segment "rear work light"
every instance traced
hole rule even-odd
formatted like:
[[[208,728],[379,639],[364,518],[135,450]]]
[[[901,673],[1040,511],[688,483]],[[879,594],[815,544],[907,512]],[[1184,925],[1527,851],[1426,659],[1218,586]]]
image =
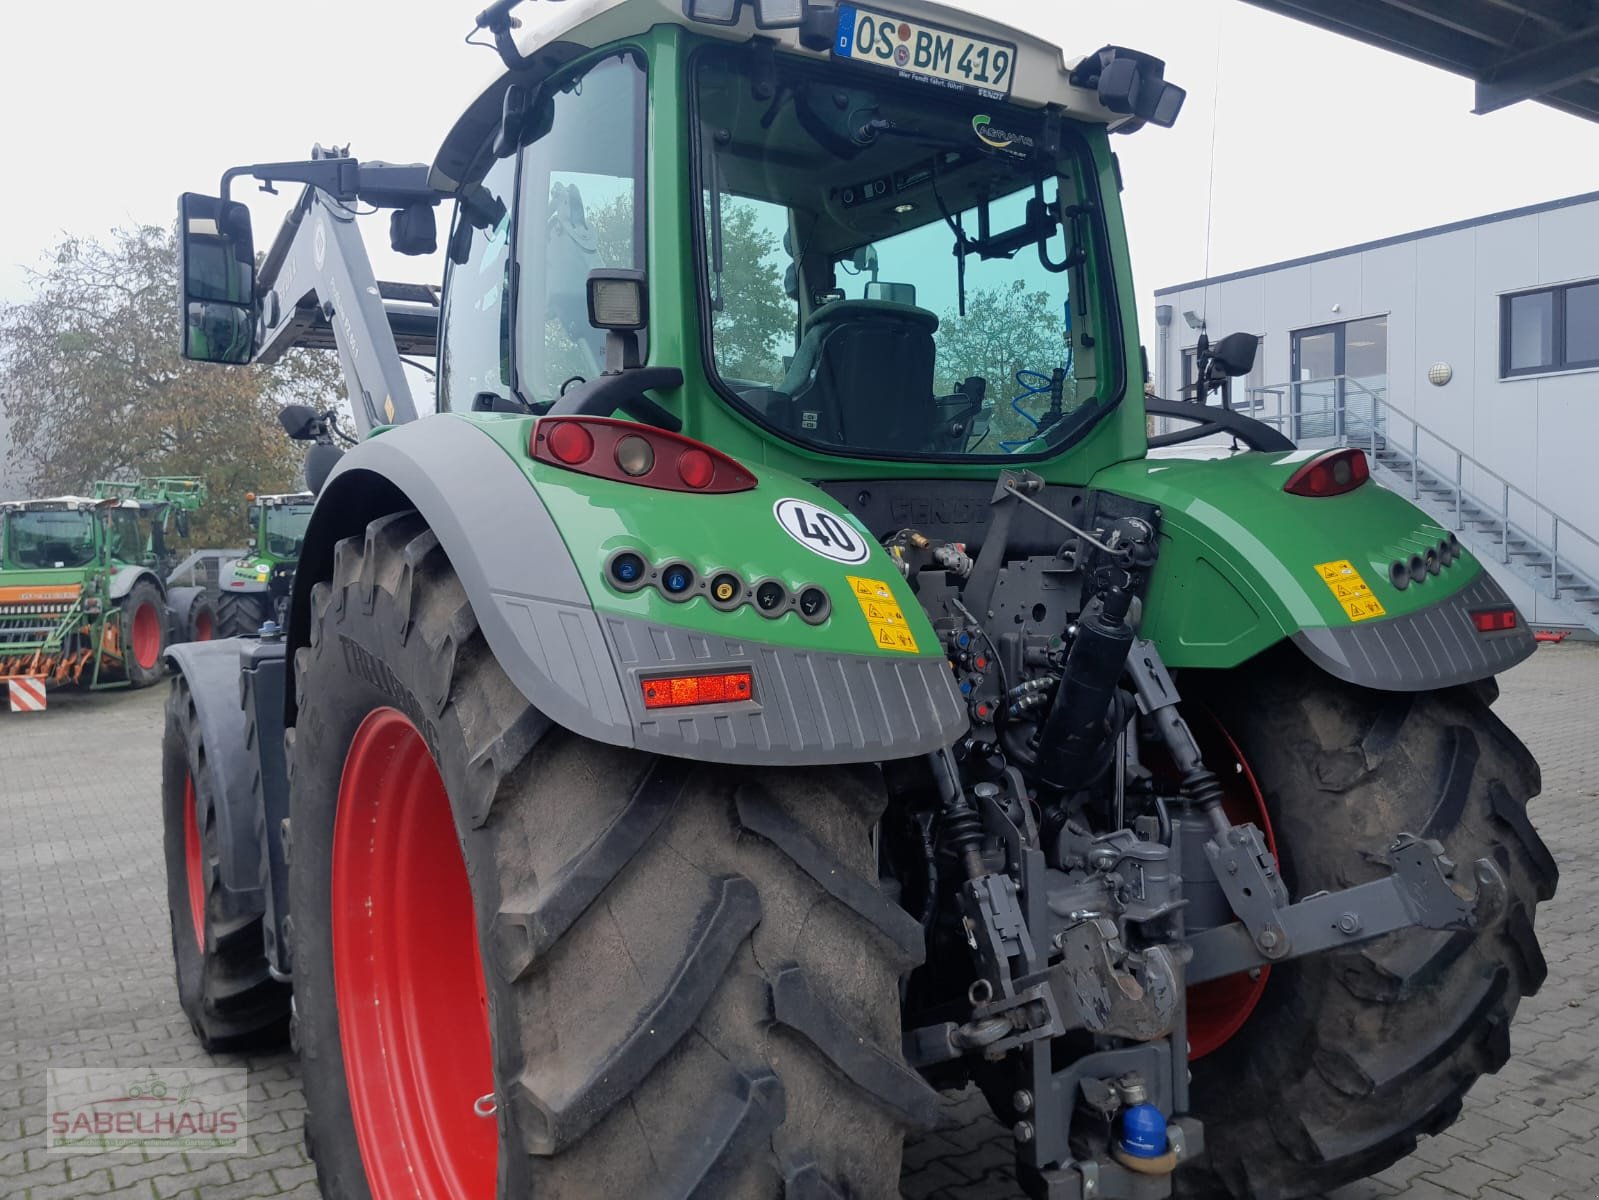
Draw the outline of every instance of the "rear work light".
[[[746,701],[753,698],[752,672],[748,670],[723,673],[652,678],[642,681],[642,692],[645,709],[653,709]]]
[[[543,417],[534,423],[528,451],[535,460],[600,478],[678,492],[729,493],[753,490],[759,482],[751,472],[725,454],[688,437],[613,417]]]
[[[1506,606],[1475,610],[1471,612],[1471,618],[1478,632],[1483,633],[1501,632],[1515,629],[1519,623],[1515,608]]]
[[[1316,455],[1299,467],[1284,484],[1283,489],[1287,493],[1304,497],[1321,498],[1345,494],[1365,483],[1370,477],[1369,465],[1364,451],[1356,448],[1341,448]]]

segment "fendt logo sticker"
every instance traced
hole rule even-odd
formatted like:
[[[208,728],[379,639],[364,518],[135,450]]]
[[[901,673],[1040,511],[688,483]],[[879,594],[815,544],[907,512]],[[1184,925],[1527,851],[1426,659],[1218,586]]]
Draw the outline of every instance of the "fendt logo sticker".
[[[810,502],[796,498],[785,498],[776,502],[773,511],[778,522],[789,535],[803,546],[822,557],[844,564],[858,564],[867,561],[870,549],[866,537],[836,515]]]

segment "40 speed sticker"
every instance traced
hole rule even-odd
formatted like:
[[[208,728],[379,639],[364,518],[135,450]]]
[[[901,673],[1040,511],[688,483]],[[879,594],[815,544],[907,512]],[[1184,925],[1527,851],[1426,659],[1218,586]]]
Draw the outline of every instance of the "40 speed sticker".
[[[777,522],[794,540],[817,555],[847,565],[861,564],[867,560],[870,550],[866,536],[835,514],[813,503],[797,498],[784,498],[775,503],[773,510]]]

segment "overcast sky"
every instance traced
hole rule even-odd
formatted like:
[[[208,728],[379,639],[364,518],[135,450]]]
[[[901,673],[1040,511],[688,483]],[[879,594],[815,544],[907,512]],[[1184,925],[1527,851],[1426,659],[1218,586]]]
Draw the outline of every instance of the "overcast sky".
[[[1176,127],[1118,138],[1135,270],[1146,319],[1156,287],[1599,187],[1599,127],[1530,103],[1474,118],[1470,82],[1228,0],[953,0],[1043,34],[1076,54],[1113,42],[1154,53],[1168,61],[1167,77],[1188,88],[1188,103]],[[204,0],[77,0],[71,6],[7,0],[0,4],[0,150],[7,183],[0,223],[0,302],[27,297],[26,269],[65,234],[99,236],[117,225],[170,222],[180,190],[215,191],[221,171],[236,163],[304,157],[317,140],[390,161],[429,160],[451,122],[499,67],[493,52],[461,44],[481,0],[274,0],[269,4]],[[258,245],[268,243],[283,207],[264,196],[255,208]],[[411,260],[407,277],[437,282],[439,263]],[[1214,145],[1215,179],[1207,249],[1207,183]],[[533,19],[553,4],[529,0],[521,11]]]

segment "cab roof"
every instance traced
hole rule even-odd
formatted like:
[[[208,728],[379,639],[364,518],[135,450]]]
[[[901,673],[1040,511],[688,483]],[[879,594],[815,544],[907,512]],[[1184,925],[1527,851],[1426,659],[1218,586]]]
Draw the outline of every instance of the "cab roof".
[[[314,494],[309,492],[266,495],[257,495],[250,503],[272,507],[300,503],[313,503],[315,499]]]
[[[100,499],[71,495],[15,501],[0,501],[0,511],[54,511],[75,510],[84,511],[103,508],[140,508],[136,502],[111,499]]]
[[[565,0],[561,3],[533,5],[534,20],[524,19],[515,41],[528,66],[498,76],[459,119],[443,143],[431,169],[430,186],[451,193],[480,173],[482,149],[500,120],[504,91],[513,81],[531,85],[597,46],[638,36],[659,25],[676,24],[706,37],[742,43],[759,36],[782,50],[818,60],[829,60],[832,50],[813,50],[801,45],[798,29],[758,30],[751,5],[743,5],[738,25],[720,26],[687,19],[683,0]],[[1062,48],[1038,36],[969,11],[932,0],[893,0],[884,7],[895,15],[1014,45],[1018,52],[1009,102],[1033,108],[1055,105],[1077,120],[1111,126],[1130,120],[1101,106],[1095,90],[1072,85],[1070,73],[1096,50],[1069,56]]]

